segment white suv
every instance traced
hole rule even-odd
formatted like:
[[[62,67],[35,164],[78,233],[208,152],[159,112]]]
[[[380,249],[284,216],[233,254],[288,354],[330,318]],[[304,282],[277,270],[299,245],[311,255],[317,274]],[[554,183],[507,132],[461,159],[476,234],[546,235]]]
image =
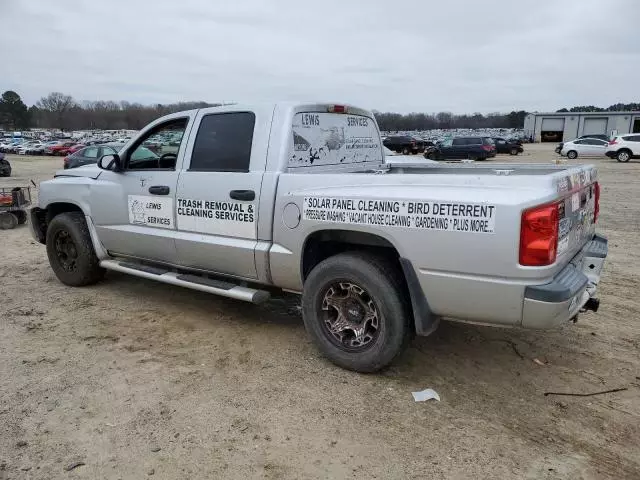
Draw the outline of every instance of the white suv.
[[[640,158],[640,134],[627,134],[629,135],[618,136],[609,142],[609,144],[605,153],[607,157],[614,158],[621,162],[627,162],[632,158]]]

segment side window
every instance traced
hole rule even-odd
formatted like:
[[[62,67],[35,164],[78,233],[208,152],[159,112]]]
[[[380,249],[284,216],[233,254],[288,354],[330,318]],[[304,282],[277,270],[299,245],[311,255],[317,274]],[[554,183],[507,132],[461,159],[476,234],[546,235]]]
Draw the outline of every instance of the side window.
[[[466,139],[462,138],[454,138],[452,142],[452,145],[455,146],[459,146],[466,145]]]
[[[189,120],[184,118],[169,121],[157,126],[136,142],[132,150],[129,151],[127,161],[127,169],[134,170],[161,169],[175,169],[178,151]]]
[[[578,140],[573,142],[575,144],[576,144],[580,145],[585,144],[585,140]]]
[[[82,156],[88,158],[97,158],[99,150],[98,147],[88,147],[82,152]]]
[[[189,170],[199,171],[249,172],[249,167],[254,127],[255,123],[255,114],[251,112],[235,112],[205,115],[202,119],[197,134],[192,154]]]
[[[628,136],[629,140],[627,141],[636,142],[640,142],[640,135],[634,135],[629,137]]]

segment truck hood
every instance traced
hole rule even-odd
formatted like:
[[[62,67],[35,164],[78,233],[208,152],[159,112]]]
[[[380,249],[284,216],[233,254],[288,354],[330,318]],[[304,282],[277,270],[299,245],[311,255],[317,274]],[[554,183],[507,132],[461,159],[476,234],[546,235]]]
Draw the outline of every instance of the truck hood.
[[[97,165],[85,165],[77,168],[65,169],[59,170],[55,172],[54,178],[59,177],[81,177],[86,178],[97,179],[101,175],[102,171]]]

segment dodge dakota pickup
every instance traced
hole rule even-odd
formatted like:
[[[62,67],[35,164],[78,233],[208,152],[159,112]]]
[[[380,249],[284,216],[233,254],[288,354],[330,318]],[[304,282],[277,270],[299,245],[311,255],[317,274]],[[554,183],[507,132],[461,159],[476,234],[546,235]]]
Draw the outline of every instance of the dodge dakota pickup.
[[[321,352],[339,366],[362,372],[373,372],[389,364],[404,349],[412,335],[429,335],[443,318],[487,325],[541,329],[556,328],[576,318],[580,311],[597,310],[596,288],[607,253],[607,239],[594,233],[599,211],[599,186],[594,166],[470,164],[456,165],[393,163],[393,157],[385,158],[378,126],[372,112],[348,105],[282,103],[266,105],[233,105],[187,111],[164,116],[147,126],[115,155],[102,156],[97,165],[62,171],[40,185],[38,205],[30,211],[32,233],[45,246],[51,267],[62,284],[82,287],[102,280],[106,269],[254,303],[261,303],[280,290],[300,294],[305,328]]]

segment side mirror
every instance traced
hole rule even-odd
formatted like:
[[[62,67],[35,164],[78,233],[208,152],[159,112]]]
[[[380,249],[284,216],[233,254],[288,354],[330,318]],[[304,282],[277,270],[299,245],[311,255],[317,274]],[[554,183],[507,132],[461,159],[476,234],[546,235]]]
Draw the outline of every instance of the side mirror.
[[[100,169],[109,170],[116,172],[122,172],[122,165],[121,160],[118,154],[107,154],[109,155],[104,155],[98,160],[97,164]]]

